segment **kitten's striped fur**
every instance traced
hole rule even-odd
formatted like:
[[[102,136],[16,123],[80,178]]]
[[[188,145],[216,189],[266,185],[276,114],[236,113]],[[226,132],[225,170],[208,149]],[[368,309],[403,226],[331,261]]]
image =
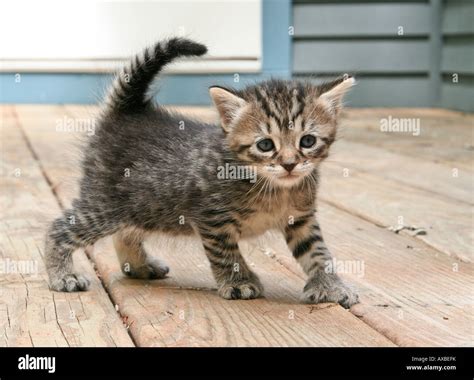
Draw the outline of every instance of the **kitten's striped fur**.
[[[154,105],[147,95],[150,83],[163,67],[177,57],[204,54],[207,47],[186,39],[174,38],[160,43],[133,59],[118,77],[107,99],[99,127],[84,151],[80,196],[73,202],[73,206],[51,224],[46,241],[46,262],[52,289],[60,291],[86,290],[90,282],[82,275],[74,272],[71,253],[77,248],[92,244],[102,237],[113,234],[115,246],[125,275],[142,278],[163,278],[168,272],[168,267],[145,251],[142,243],[148,234],[159,231],[175,234],[196,234],[200,236],[222,297],[229,299],[247,299],[259,297],[264,290],[257,276],[251,271],[240,253],[238,243],[242,237],[257,235],[273,228],[279,229],[285,236],[291,251],[309,277],[303,296],[304,301],[313,303],[332,301],[348,307],[359,301],[357,295],[333,273],[326,273],[324,267],[331,256],[323,240],[320,227],[315,217],[319,164],[327,155],[336,135],[337,119],[343,95],[353,83],[352,78],[341,78],[321,86],[293,81],[272,80],[240,90],[212,87],[209,92],[220,114],[222,128],[197,122]],[[221,179],[216,175],[218,168],[226,165],[255,167],[258,179],[254,184],[247,179]]]

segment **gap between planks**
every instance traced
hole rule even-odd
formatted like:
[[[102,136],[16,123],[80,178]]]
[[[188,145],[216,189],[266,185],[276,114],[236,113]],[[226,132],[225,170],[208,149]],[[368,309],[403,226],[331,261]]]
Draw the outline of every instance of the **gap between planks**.
[[[44,236],[44,211],[57,214],[59,209],[37,162],[31,153],[21,132],[11,108],[1,107],[2,157],[2,192],[1,196],[2,212],[1,256],[4,261],[12,260],[17,264],[21,261],[36,264],[34,274],[14,273],[5,273],[1,276],[0,305],[0,321],[3,333],[0,342],[3,346],[133,346],[132,342],[104,291],[98,284],[93,268],[83,253],[78,252],[76,259],[78,267],[92,278],[94,290],[89,293],[64,294],[49,291],[42,255],[42,248]]]
[[[391,342],[338,305],[322,305],[314,306],[300,305],[297,300],[305,282],[261,253],[254,260],[259,260],[264,268],[270,266],[272,270],[261,274],[267,289],[267,299],[232,302],[220,299],[215,292],[203,291],[177,290],[172,288],[191,287],[214,288],[214,284],[204,254],[195,248],[199,242],[194,241],[180,260],[178,256],[185,249],[171,246],[173,254],[165,258],[171,264],[176,277],[154,283],[148,288],[143,286],[143,282],[124,279],[120,271],[113,249],[106,245],[111,242],[107,239],[95,245],[91,255],[96,263],[112,297],[119,306],[121,312],[131,320],[130,330],[139,345],[208,345],[297,346],[380,345],[391,346]],[[28,135],[57,188],[59,197],[63,189],[57,176],[64,172],[65,168],[60,167],[62,153],[47,148],[55,139],[41,128],[38,116],[23,119]],[[194,319],[182,320],[176,317],[182,311]],[[65,205],[70,203],[70,192],[63,195]],[[169,333],[164,334],[156,326],[160,326]],[[283,278],[274,278],[274,273],[279,273]],[[267,316],[262,320],[261,313]],[[218,327],[217,334],[212,332]],[[256,330],[264,335],[255,334]],[[211,307],[215,312],[209,313]]]
[[[470,338],[472,342],[472,335],[467,334],[464,339],[458,334],[453,334],[454,338],[448,339],[451,332],[449,326],[440,330],[439,337],[435,334],[427,332],[425,339],[420,339],[419,333],[415,338],[410,338],[409,335],[414,332],[423,331],[418,325],[420,322],[416,319],[423,315],[423,313],[410,303],[395,298],[399,305],[400,301],[403,308],[404,308],[403,312],[413,320],[404,319],[400,320],[400,317],[394,318],[393,314],[394,310],[398,313],[400,310],[400,305],[390,307],[390,303],[379,302],[380,305],[389,305],[387,306],[376,306],[369,312],[361,313],[365,316],[362,318],[369,323],[380,331],[382,331],[386,334],[391,335],[393,340],[398,342],[403,345],[412,344],[431,345],[448,344],[446,345],[468,344]],[[445,315],[451,315],[449,311],[447,314],[446,306],[449,309],[448,305],[433,305],[430,311],[435,313],[431,321],[432,325],[436,326],[440,324],[439,319],[443,317],[443,314],[450,322],[441,322],[441,323],[448,324],[461,321],[461,326],[469,326],[466,321],[463,305],[456,305],[461,310],[459,315],[454,314],[454,317],[448,317]],[[375,289],[378,294],[377,298],[381,296],[394,300],[394,296],[393,294],[389,297],[387,297],[387,290],[380,286],[374,286],[371,284],[367,284],[367,289]],[[390,237],[389,242],[393,244],[403,238],[385,231],[384,230],[385,236]],[[436,257],[437,254],[431,250],[425,250],[428,254]],[[454,281],[454,279],[448,276],[448,280],[445,284],[449,285],[450,281]],[[377,308],[382,308],[388,316],[381,313]],[[408,238],[409,244],[414,244],[412,241],[417,239]],[[442,271],[446,272],[446,261],[441,264],[445,269]],[[283,256],[278,259],[284,262],[287,256]],[[467,282],[467,288],[472,287],[472,283]],[[400,332],[396,330],[406,325],[404,329]],[[423,300],[417,300],[418,304],[422,304]],[[466,278],[461,276],[461,280],[465,282]],[[428,290],[433,294],[433,288]],[[411,311],[411,307],[415,307],[415,310]],[[297,269],[291,268],[292,271],[297,271]],[[428,312],[425,306],[424,313]],[[448,298],[452,297],[452,293],[450,293]],[[426,319],[421,318],[424,323]],[[417,246],[416,249],[423,249]],[[78,114],[83,114],[81,110]],[[416,273],[411,275],[416,277]],[[431,299],[433,299],[432,294],[430,294]],[[423,294],[418,295],[422,298]],[[453,263],[449,262],[449,266]],[[436,270],[440,270],[439,266]],[[404,309],[408,308],[408,312]],[[335,256],[338,256],[337,251]],[[375,280],[380,281],[380,278]],[[326,224],[323,224],[323,229],[324,227]],[[370,239],[370,235],[367,237]]]
[[[64,211],[65,206],[59,195],[57,190],[51,179],[40,160],[19,121],[18,116],[14,108],[12,112],[23,137],[26,145],[31,153],[37,164],[40,169],[43,176],[55,198],[58,203],[60,209]],[[132,342],[136,346],[133,336],[128,330],[128,326],[124,322],[124,317],[117,308],[102,279],[95,271],[94,276],[98,278],[103,287],[104,291],[114,308],[123,324],[127,328],[127,332]],[[95,270],[95,263],[91,259],[86,248],[83,251],[85,256],[89,259],[91,265]],[[53,300],[54,298],[54,292],[53,294]]]

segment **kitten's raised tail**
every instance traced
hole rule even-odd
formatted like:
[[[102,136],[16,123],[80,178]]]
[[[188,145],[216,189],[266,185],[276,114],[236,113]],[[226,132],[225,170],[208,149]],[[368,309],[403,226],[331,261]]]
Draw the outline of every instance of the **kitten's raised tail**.
[[[153,47],[145,49],[141,54],[135,56],[116,78],[107,98],[106,103],[110,110],[118,112],[139,112],[150,105],[150,99],[147,94],[150,84],[163,67],[175,59],[181,56],[199,56],[204,55],[207,51],[206,46],[184,38],[171,38],[171,39],[159,42]]]

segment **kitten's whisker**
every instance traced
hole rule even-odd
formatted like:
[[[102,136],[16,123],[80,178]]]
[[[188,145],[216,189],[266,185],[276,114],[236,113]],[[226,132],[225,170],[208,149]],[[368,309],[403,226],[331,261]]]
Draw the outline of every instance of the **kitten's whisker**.
[[[257,180],[251,187],[244,196],[244,197],[250,194],[255,188],[256,187],[261,183],[264,177],[262,176],[257,179]]]
[[[256,199],[257,201],[259,196],[262,191],[263,190],[262,200],[265,196],[268,180],[268,178],[266,177],[264,177],[264,180],[261,188],[257,195]]]
[[[249,205],[249,207],[253,207],[253,206],[256,202],[257,201],[259,196],[263,189],[265,184],[266,178],[267,177],[263,176],[259,178],[259,179],[256,183],[251,189],[252,190],[256,187],[258,186],[256,185],[260,186],[260,188],[256,195],[250,198],[251,202]]]
[[[269,178],[265,177],[265,180],[263,185],[263,189],[262,200],[264,199],[266,194],[269,180]]]

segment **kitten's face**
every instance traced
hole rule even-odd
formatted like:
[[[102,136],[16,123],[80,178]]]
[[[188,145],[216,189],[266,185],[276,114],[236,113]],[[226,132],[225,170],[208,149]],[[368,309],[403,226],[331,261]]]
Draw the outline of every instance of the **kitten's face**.
[[[223,127],[227,134],[230,146],[242,161],[248,165],[256,167],[258,177],[264,177],[275,187],[292,187],[302,182],[328,154],[329,148],[335,138],[338,111],[340,106],[341,90],[338,86],[349,88],[353,83],[353,79],[349,78],[350,83],[341,80],[336,84],[325,88],[311,85],[304,85],[292,82],[272,81],[248,89],[241,92],[232,92],[219,88],[211,88],[211,94],[221,116]]]

